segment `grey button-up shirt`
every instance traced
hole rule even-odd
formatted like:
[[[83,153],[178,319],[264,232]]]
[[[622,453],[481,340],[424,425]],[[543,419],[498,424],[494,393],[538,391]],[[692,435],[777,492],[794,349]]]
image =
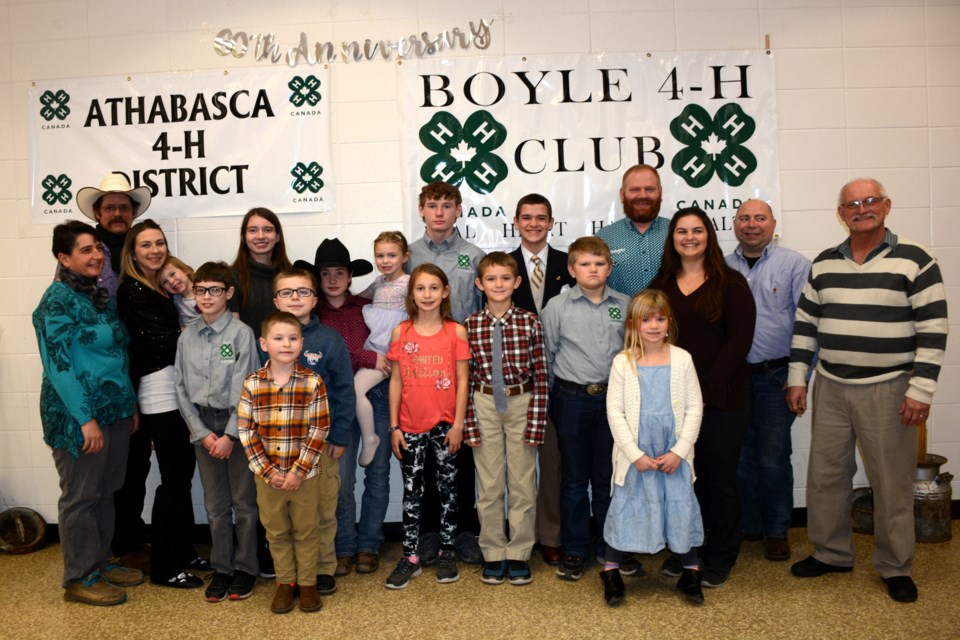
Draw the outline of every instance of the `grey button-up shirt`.
[[[451,291],[450,296],[453,319],[460,323],[482,307],[482,296],[475,284],[478,263],[485,254],[483,250],[462,238],[458,230],[454,228],[453,233],[449,238],[438,244],[425,235],[410,245],[410,258],[406,264],[407,274],[421,264],[432,263],[439,267],[448,277]]]

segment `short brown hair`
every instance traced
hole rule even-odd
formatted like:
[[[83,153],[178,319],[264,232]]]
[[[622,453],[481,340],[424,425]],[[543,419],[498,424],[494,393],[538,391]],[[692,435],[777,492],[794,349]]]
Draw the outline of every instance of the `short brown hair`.
[[[193,282],[216,282],[221,283],[228,289],[235,286],[231,269],[225,262],[206,262],[197,269],[194,275]]]
[[[587,236],[576,239],[568,248],[568,265],[573,267],[581,254],[589,254],[604,257],[612,266],[612,254],[607,244],[601,239],[595,236]]]
[[[656,178],[659,186],[662,188],[661,180],[657,169],[652,166],[644,164],[638,164],[632,166],[625,171],[622,178],[622,187],[626,182],[627,178],[634,173],[642,171],[646,171],[652,173]]]
[[[521,212],[521,208],[525,205],[545,205],[549,219],[553,219],[552,206],[549,200],[543,195],[536,193],[530,193],[520,198],[517,203],[515,213],[515,218],[518,218]]]
[[[302,334],[302,329],[300,321],[291,313],[282,311],[277,311],[265,317],[261,324],[261,336],[265,338],[272,327],[277,324],[288,324],[296,327],[301,336]]]
[[[425,185],[422,189],[419,196],[419,207],[422,208],[428,200],[453,200],[458,206],[462,204],[462,197],[458,188],[442,181],[438,181]]]
[[[516,278],[519,274],[519,267],[514,257],[504,252],[496,251],[485,255],[478,263],[477,272],[477,277],[482,278],[486,269],[496,266],[507,267]]]
[[[278,289],[278,284],[280,280],[289,278],[300,277],[308,279],[311,283],[312,288],[316,293],[318,290],[318,285],[315,274],[311,271],[299,268],[292,268],[283,270],[274,277],[272,284],[272,289],[275,294]]]

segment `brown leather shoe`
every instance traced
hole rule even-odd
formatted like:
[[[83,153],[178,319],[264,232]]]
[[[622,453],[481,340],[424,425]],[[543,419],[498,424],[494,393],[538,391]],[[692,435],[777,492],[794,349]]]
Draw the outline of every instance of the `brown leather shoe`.
[[[70,584],[65,588],[63,597],[65,601],[69,601],[98,606],[109,606],[123,604],[127,599],[126,593],[122,588],[112,585],[100,573],[93,573],[82,581]]]
[[[379,567],[379,558],[378,554],[367,552],[359,552],[357,556],[356,569],[357,573],[362,574],[368,574],[376,572]]]
[[[774,561],[785,561],[790,559],[791,551],[788,538],[784,537],[766,537],[763,544],[764,550],[764,555],[767,560]]]
[[[277,588],[271,606],[271,612],[278,614],[282,614],[290,612],[294,608],[295,590],[296,584],[291,584],[277,583]]]
[[[546,545],[542,545],[541,548],[542,556],[545,563],[552,566],[559,566],[562,559],[562,549],[559,547],[550,546]]]
[[[354,565],[354,561],[352,556],[337,556],[337,564],[334,575],[338,577],[345,576],[352,572]]]
[[[321,609],[322,603],[316,585],[299,585],[299,607],[301,611],[308,612],[314,612]]]

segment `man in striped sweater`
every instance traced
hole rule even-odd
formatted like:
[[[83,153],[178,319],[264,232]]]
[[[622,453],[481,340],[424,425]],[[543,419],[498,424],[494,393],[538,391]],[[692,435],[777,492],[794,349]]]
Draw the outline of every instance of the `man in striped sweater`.
[[[805,578],[851,571],[855,555],[851,530],[852,478],[856,470],[855,443],[859,440],[866,472],[874,493],[875,569],[886,584],[891,598],[902,603],[917,600],[917,589],[911,577],[914,552],[913,483],[917,448],[916,425],[927,419],[944,355],[948,326],[945,293],[939,266],[927,249],[898,237],[884,226],[892,204],[880,182],[859,178],[842,187],[837,212],[850,231],[848,240],[822,253],[814,260],[812,271],[799,302],[791,347],[787,396],[789,409],[802,415],[806,408],[805,373],[819,349],[819,360],[814,385],[812,434],[807,483],[808,535],[815,548],[812,555],[792,566],[794,576]]]

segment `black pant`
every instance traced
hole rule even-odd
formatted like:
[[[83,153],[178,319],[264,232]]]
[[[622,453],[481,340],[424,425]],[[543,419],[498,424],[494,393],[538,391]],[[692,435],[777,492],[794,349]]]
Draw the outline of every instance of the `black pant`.
[[[480,525],[476,505],[476,475],[472,449],[464,444],[460,448],[456,457],[457,474],[456,478],[457,496],[457,533],[466,532],[475,535],[479,535]],[[436,470],[435,462],[431,456],[426,456],[423,479],[424,491],[421,506],[421,532],[440,532],[441,510],[441,499],[437,491]]]
[[[739,554],[740,544],[740,498],[737,474],[740,453],[743,439],[750,421],[750,404],[745,401],[742,409],[735,410],[706,407],[695,447],[694,465],[696,474],[695,490],[701,510],[704,525],[705,541],[702,551],[703,567],[727,570],[733,567]],[[746,397],[750,396],[750,388],[747,384]]]
[[[178,410],[164,413],[140,415],[140,429],[131,436],[126,478],[123,487],[115,493],[116,521],[113,549],[115,554],[122,555],[141,548],[144,541],[142,514],[146,491],[145,484],[150,468],[151,445],[156,453],[161,479],[155,493],[152,514],[151,579],[164,580],[180,572],[181,567],[197,555],[191,542],[194,526],[191,485],[196,463],[194,447],[190,442],[189,431]]]

